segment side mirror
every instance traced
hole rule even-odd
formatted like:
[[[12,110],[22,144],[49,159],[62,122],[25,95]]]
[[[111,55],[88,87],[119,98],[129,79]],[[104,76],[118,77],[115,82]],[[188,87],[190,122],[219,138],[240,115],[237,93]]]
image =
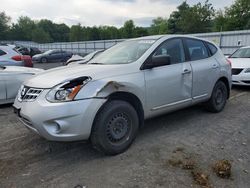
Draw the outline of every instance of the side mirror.
[[[147,69],[151,69],[155,67],[166,66],[164,65],[169,65],[171,64],[171,60],[169,55],[159,55],[157,56],[152,56],[151,61],[149,63],[145,64],[145,68]]]

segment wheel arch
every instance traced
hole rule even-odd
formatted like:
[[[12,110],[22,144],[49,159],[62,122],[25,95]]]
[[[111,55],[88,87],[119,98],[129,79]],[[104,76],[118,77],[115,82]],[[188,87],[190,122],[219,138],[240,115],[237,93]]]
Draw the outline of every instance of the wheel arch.
[[[143,106],[139,98],[135,95],[129,92],[119,91],[117,92],[111,93],[108,97],[107,95],[107,100],[101,107],[96,114],[96,116],[97,116],[104,106],[107,103],[112,100],[120,100],[128,102],[129,104],[133,106],[137,113],[139,118],[139,125],[141,128],[144,124],[144,111]]]
[[[227,89],[227,100],[230,96],[230,93],[231,87],[229,82],[227,78],[223,76],[224,77],[219,78],[217,82],[220,81],[221,81],[226,85]]]

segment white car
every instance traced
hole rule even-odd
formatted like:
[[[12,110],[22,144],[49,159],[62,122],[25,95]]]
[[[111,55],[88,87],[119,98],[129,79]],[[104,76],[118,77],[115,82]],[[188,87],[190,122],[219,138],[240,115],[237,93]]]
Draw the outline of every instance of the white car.
[[[7,45],[0,45],[0,65],[5,66],[24,66],[25,64],[23,60],[22,59],[22,55],[20,54],[11,47]]]
[[[0,104],[2,104],[13,103],[15,98],[22,83],[29,78],[38,73],[44,71],[41,69],[30,68],[15,66],[0,66]]]
[[[243,85],[250,86],[250,46],[246,47],[243,47],[239,49],[230,56],[229,57],[230,62],[231,60],[232,66],[232,84],[237,85]]]

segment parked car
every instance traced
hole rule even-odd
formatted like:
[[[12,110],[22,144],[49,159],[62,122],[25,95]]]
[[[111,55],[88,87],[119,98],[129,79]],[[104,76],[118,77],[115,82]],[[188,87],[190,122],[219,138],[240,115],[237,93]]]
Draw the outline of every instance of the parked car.
[[[14,108],[24,125],[48,140],[59,141],[91,140],[94,147],[107,154],[112,155],[124,152],[132,143],[139,129],[146,119],[203,102],[208,110],[215,113],[223,110],[229,96],[231,87],[231,68],[220,49],[208,41],[184,35],[168,35],[166,36],[152,36],[128,40],[120,43],[106,50],[87,64],[83,66],[62,67],[45,72],[25,82],[20,91],[14,103]]]
[[[73,54],[71,52],[67,52],[62,50],[49,50],[44,53],[35,55],[32,57],[32,61],[35,62],[41,63],[54,62],[65,62],[70,58],[71,58]]]
[[[0,66],[0,104],[13,103],[16,96],[21,85],[26,79],[30,78],[34,75],[43,71],[42,69],[29,68],[16,66]]]
[[[43,53],[39,50],[39,49],[35,47],[31,47],[30,49],[29,47],[29,52],[31,57],[33,57],[35,55]]]
[[[29,49],[25,47],[18,47],[14,49],[18,50],[17,51],[23,55],[30,55]]]
[[[33,65],[32,60],[30,56],[22,55],[7,45],[0,45],[0,65],[5,66],[20,66],[33,67]]]
[[[43,53],[37,48],[35,47],[25,48],[27,47],[16,47],[15,49],[20,53],[23,55],[28,55],[32,57],[35,55]]]
[[[229,60],[231,61],[232,65],[232,83],[235,85],[243,85],[250,86],[250,46],[246,47],[243,47],[234,52],[230,57],[229,55]]]
[[[97,56],[105,50],[98,50],[96,51],[95,51],[83,57],[79,55],[73,55],[66,63],[66,65],[70,65],[70,66],[72,65],[85,64],[91,60],[95,57]]]

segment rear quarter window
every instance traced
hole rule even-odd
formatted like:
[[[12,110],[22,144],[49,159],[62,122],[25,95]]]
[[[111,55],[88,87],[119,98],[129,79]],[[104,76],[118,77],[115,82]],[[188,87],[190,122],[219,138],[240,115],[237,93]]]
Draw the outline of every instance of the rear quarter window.
[[[212,44],[207,42],[207,45],[212,56],[217,52],[217,47],[216,47]]]
[[[0,50],[0,56],[2,56],[6,54],[8,54],[2,50]]]

